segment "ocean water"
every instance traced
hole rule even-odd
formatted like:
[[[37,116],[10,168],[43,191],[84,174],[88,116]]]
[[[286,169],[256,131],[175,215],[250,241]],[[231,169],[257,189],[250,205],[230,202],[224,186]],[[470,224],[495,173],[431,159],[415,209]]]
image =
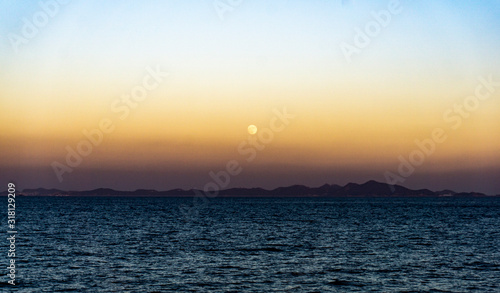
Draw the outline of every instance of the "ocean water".
[[[343,199],[303,198],[216,198],[199,210],[199,216],[186,222],[179,210],[179,205],[192,203],[191,199],[167,198],[92,198],[18,197],[16,205],[18,223],[16,292],[371,292],[500,292],[500,198],[347,198]],[[12,285],[1,284],[0,291],[10,292]]]

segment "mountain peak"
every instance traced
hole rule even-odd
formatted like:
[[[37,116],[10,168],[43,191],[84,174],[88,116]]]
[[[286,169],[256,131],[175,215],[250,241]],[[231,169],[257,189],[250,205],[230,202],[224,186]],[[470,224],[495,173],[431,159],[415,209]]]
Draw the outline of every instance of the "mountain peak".
[[[220,190],[219,197],[229,197],[233,196],[242,197],[271,197],[275,196],[282,197],[306,197],[310,196],[331,197],[370,197],[374,196],[381,197],[417,197],[424,196],[428,197],[449,196],[458,196],[462,197],[467,196],[487,196],[477,192],[456,192],[449,190],[445,190],[434,192],[427,189],[414,190],[398,185],[391,186],[391,185],[373,180],[370,180],[362,184],[354,183],[347,183],[345,186],[325,184],[319,187],[314,188],[303,185],[293,185],[284,187],[280,187],[270,190],[256,187],[252,188],[233,188]],[[27,189],[23,190],[22,194],[32,196],[57,196],[61,195],[78,196],[144,196],[191,197],[195,197],[195,190],[190,190],[174,189],[166,191],[159,191],[152,189],[138,189],[134,191],[120,191],[108,188],[98,188],[93,190],[81,191],[65,191],[57,189],[52,189],[38,188],[36,189]]]

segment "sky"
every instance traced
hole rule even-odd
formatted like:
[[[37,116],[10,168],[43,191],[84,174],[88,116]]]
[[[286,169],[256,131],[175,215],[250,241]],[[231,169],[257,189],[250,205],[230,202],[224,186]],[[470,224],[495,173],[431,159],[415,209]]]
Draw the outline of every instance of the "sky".
[[[0,173],[3,186],[15,181],[19,189],[40,187],[79,190],[107,187],[124,190],[190,188],[202,188],[223,172],[231,175],[223,187],[274,187],[301,184],[312,186],[374,180],[414,188],[447,189],[500,194],[500,15],[500,1],[363,1],[233,0],[175,1],[16,1],[0,0]],[[236,163],[238,172],[229,173],[228,164]],[[247,130],[249,125],[255,125],[259,131],[252,135]]]

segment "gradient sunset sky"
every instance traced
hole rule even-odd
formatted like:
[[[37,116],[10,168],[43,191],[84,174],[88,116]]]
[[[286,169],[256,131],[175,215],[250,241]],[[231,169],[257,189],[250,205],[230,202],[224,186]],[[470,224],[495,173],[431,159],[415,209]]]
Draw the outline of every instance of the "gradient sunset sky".
[[[164,189],[181,188],[201,188],[211,180],[208,172],[224,170],[228,161],[237,160],[243,169],[242,173],[231,178],[231,187],[274,187],[298,184],[317,186],[327,183],[363,182],[372,179],[384,182],[386,172],[398,173],[399,156],[408,157],[417,147],[414,141],[432,138],[432,131],[441,127],[447,138],[401,185],[412,188],[449,189],[500,195],[500,87],[494,88],[489,99],[479,101],[465,118],[452,111],[476,92],[482,78],[500,81],[500,1],[398,1],[400,10],[349,62],[342,49],[342,44],[353,44],[356,34],[374,20],[373,12],[389,9],[392,1],[341,1],[245,0],[226,11],[217,10],[236,1],[77,1],[49,6],[51,14],[43,25],[43,7],[36,1],[0,1],[0,173],[3,186],[9,181],[17,182],[18,189],[42,187],[79,190],[106,187],[125,190],[144,188]],[[82,131],[96,129],[102,119],[110,119],[115,127],[71,173],[64,174],[62,182],[56,177],[52,162],[66,163],[67,147],[74,149],[85,137]],[[262,130],[268,127],[275,110],[285,109],[296,117],[249,163],[237,148],[251,137],[246,128],[253,124]],[[123,118],[116,107],[125,105],[119,100],[141,84],[150,71],[159,68],[169,75]],[[32,36],[19,43],[28,22],[42,22]]]

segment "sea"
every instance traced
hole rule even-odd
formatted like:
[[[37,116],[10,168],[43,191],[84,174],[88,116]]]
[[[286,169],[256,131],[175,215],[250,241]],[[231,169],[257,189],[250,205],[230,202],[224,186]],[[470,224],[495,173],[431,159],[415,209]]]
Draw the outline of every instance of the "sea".
[[[105,197],[25,197],[16,198],[17,227],[16,244],[16,285],[7,284],[7,259],[3,262],[4,272],[0,292],[314,292],[500,292],[500,198],[214,198],[204,205],[194,206],[191,198]],[[180,210],[188,205],[197,211],[187,218]],[[8,242],[4,240],[4,252],[7,256]]]

